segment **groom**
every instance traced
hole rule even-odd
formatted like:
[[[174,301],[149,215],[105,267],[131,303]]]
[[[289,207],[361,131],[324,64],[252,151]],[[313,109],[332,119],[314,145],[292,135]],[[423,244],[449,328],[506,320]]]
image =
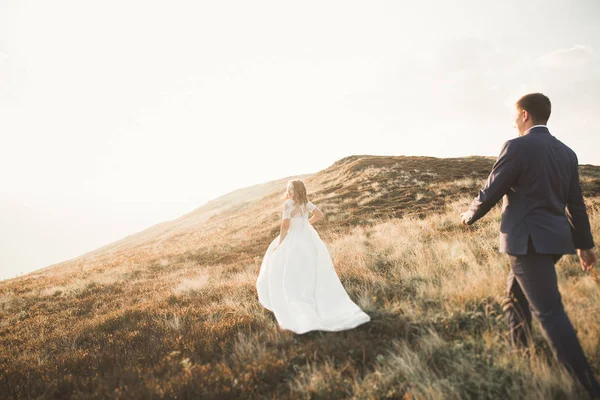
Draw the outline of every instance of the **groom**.
[[[502,218],[500,228],[500,252],[507,253],[511,267],[507,281],[507,315],[512,341],[515,346],[527,346],[531,327],[532,313],[541,324],[544,333],[558,359],[582,384],[593,398],[600,399],[600,387],[587,361],[572,325],[564,310],[557,284],[555,264],[563,254],[574,254],[576,249],[584,271],[592,270],[597,260],[593,249],[594,244],[579,181],[577,156],[571,149],[551,135],[546,125],[551,113],[551,104],[549,98],[540,93],[531,93],[520,98],[515,105],[515,123],[520,136],[505,142],[485,185],[479,192],[467,211],[461,214],[462,224],[470,225],[482,217],[503,197]]]

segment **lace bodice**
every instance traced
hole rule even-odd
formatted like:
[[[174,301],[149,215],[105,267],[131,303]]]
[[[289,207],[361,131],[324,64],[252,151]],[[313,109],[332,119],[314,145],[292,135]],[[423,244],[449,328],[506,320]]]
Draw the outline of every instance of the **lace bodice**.
[[[290,218],[307,217],[309,213],[313,211],[316,207],[313,203],[309,201],[305,204],[297,205],[293,199],[289,199],[285,201],[283,208],[282,220]]]

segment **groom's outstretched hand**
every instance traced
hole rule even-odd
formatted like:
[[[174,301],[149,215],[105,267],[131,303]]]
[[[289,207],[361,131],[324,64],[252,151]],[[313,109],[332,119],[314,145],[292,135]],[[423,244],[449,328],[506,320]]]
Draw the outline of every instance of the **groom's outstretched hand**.
[[[467,211],[462,213],[461,214],[461,223],[464,225],[470,225],[469,223],[472,217],[472,213],[471,211]]]
[[[592,249],[588,249],[584,250],[580,249],[577,249],[577,253],[580,259],[581,264],[582,268],[584,271],[588,271],[593,269],[596,262],[597,262],[597,258],[593,248]]]

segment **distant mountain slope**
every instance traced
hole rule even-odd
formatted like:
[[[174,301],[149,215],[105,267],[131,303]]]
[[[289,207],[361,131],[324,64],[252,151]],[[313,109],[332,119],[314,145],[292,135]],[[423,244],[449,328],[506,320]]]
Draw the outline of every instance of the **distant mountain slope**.
[[[274,192],[282,192],[289,179],[306,179],[310,174],[293,176],[276,180],[239,189],[209,201],[204,205],[176,219],[159,223],[139,232],[129,235],[124,238],[83,254],[72,259],[33,271],[29,274],[36,274],[51,268],[57,268],[66,263],[71,264],[78,260],[92,258],[101,256],[105,257],[115,253],[134,249],[146,244],[164,240],[185,230],[201,230],[204,223],[212,217],[222,212],[231,211],[252,203]]]
[[[171,221],[166,221],[155,225],[140,232],[128,236],[122,239],[82,255],[84,257],[131,248],[146,242],[163,239],[182,231],[192,229],[201,229],[202,225],[213,216],[222,212],[235,209],[256,201],[269,194],[276,191],[282,192],[288,180],[293,179],[304,179],[311,175],[302,175],[281,179],[236,190],[208,202],[204,205],[191,212]]]

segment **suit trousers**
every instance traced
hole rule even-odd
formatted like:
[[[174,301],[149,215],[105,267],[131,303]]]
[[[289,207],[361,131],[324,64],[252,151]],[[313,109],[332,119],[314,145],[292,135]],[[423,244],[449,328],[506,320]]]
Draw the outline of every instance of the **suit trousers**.
[[[511,268],[507,280],[507,295],[504,308],[510,330],[512,344],[517,347],[528,347],[531,329],[532,315],[539,321],[543,332],[559,362],[576,378],[581,382],[591,396],[600,398],[600,387],[586,358],[571,322],[564,309],[558,286],[555,265],[562,255],[558,254],[540,254],[536,252],[530,238],[527,255],[508,255]]]

